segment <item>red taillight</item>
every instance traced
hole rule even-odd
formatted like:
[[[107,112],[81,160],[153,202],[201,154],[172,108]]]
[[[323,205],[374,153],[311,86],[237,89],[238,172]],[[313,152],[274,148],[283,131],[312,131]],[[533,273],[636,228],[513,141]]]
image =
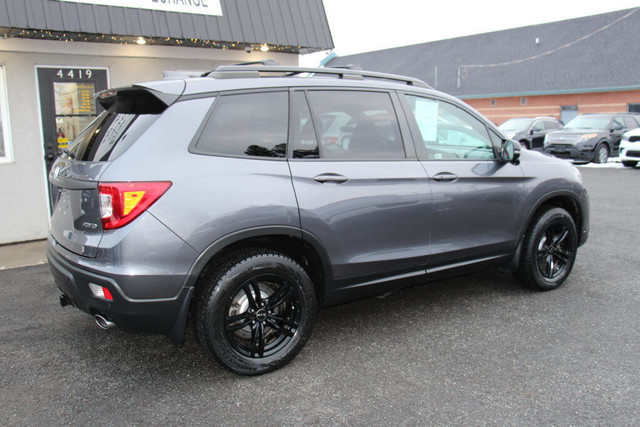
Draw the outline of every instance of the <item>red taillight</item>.
[[[100,207],[103,229],[112,229],[119,228],[131,222],[146,210],[154,203],[169,189],[172,184],[171,182],[116,182],[112,183],[99,183]]]

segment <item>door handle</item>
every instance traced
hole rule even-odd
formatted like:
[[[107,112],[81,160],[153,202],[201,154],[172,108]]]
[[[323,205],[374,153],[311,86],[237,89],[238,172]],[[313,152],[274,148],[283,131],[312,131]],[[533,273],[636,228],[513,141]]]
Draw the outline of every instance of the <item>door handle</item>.
[[[446,172],[442,172],[433,176],[433,180],[440,182],[452,182],[457,180],[458,176],[452,173]]]
[[[348,181],[348,178],[342,175],[333,173],[326,173],[315,176],[313,179],[320,183],[333,183],[340,184]]]

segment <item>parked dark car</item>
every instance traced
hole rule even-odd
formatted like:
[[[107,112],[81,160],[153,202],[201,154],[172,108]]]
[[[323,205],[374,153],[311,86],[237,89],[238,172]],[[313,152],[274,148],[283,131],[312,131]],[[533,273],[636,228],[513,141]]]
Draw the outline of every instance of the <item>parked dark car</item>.
[[[560,287],[572,270],[578,247],[586,241],[589,230],[589,200],[578,169],[563,161],[521,148],[470,107],[411,78],[353,70],[262,66],[224,66],[206,77],[148,83],[102,92],[98,97],[105,110],[55,162],[49,176],[54,196],[47,256],[64,305],[70,304],[92,315],[101,328],[119,327],[167,334],[175,344],[184,342],[188,320],[192,319],[198,339],[211,356],[232,372],[249,375],[265,373],[287,364],[301,349],[310,336],[317,308],[450,276],[497,267],[513,272],[524,284],[537,291]]]
[[[609,157],[618,155],[620,142],[623,134],[630,129],[640,127],[640,115],[633,113],[621,113],[617,114],[580,114],[566,124],[563,130],[556,131],[548,133],[544,141],[544,152],[560,158],[572,159],[581,162],[606,163]]]
[[[528,149],[538,149],[542,151],[544,139],[547,133],[556,130],[562,129],[562,122],[552,117],[538,117],[534,118],[513,118],[508,120],[498,127],[503,133],[508,138],[518,141],[523,146]]]

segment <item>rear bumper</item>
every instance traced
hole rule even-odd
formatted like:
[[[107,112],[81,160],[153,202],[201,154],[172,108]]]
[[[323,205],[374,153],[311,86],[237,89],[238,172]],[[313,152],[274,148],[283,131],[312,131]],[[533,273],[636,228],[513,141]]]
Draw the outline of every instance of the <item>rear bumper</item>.
[[[107,275],[91,271],[68,260],[60,252],[64,251],[50,237],[47,248],[47,258],[56,284],[63,294],[71,301],[74,306],[91,315],[101,314],[123,329],[168,334],[175,344],[181,344],[184,340],[186,321],[193,288],[185,287],[181,288],[177,295],[171,298],[163,298],[142,300],[130,298],[123,293],[116,279]],[[110,291],[114,301],[108,301],[94,296],[89,286],[90,283],[105,287]]]
[[[552,155],[559,158],[570,159],[574,160],[579,161],[589,162],[593,160],[595,154],[593,150],[589,151],[582,151],[571,145],[550,145],[542,149],[544,153]]]

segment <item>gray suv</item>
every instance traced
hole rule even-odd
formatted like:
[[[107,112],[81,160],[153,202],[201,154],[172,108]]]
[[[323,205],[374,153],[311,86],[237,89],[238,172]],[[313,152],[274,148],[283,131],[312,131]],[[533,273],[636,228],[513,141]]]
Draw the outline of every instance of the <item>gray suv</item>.
[[[53,206],[47,256],[64,305],[72,305],[94,316],[98,325],[167,334],[176,345],[184,342],[187,324],[193,324],[198,339],[211,356],[232,372],[249,375],[269,372],[286,364],[300,351],[310,335],[317,308],[446,277],[498,267],[514,273],[527,287],[546,291],[560,286],[572,270],[578,247],[586,241],[589,229],[589,201],[578,170],[565,162],[525,149],[504,137],[496,127],[461,101],[433,90],[418,79],[363,71],[272,66],[223,66],[205,77],[147,83],[103,92],[97,96],[104,110],[55,162],[50,173]]]

